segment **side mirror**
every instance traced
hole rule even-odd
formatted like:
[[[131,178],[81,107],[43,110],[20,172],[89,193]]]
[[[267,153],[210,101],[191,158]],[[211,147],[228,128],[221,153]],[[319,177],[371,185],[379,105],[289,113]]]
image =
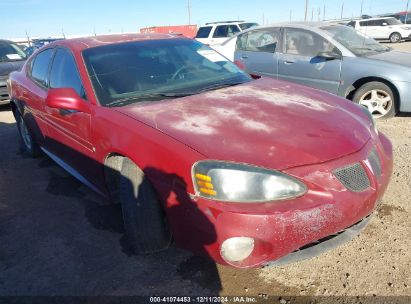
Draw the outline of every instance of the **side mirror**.
[[[341,59],[341,55],[335,52],[331,51],[332,52],[322,51],[317,54],[317,57],[324,58],[326,60],[332,60]]]
[[[82,99],[73,88],[55,88],[49,90],[46,99],[46,105],[51,108],[61,109],[62,110],[69,110],[81,112],[86,113],[91,113],[90,109],[89,104]]]

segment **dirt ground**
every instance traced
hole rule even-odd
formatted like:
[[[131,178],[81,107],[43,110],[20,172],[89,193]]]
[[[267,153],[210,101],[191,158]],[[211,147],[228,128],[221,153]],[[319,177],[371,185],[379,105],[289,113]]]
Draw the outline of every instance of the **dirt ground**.
[[[395,166],[392,181],[386,194],[367,228],[351,242],[318,257],[291,265],[253,270],[238,270],[216,265],[209,261],[174,247],[162,253],[145,256],[131,256],[125,243],[120,211],[117,206],[110,205],[77,181],[46,157],[31,159],[24,156],[19,149],[16,125],[8,106],[1,106],[0,114],[0,296],[16,296],[20,295],[43,296],[68,295],[73,296],[118,295],[187,295],[200,296],[223,295],[231,296],[242,295],[264,299],[268,296],[275,296],[270,303],[296,303],[283,300],[289,296],[323,296],[324,303],[331,303],[336,296],[353,296],[353,302],[359,296],[366,296],[370,303],[383,303],[376,300],[381,298],[388,303],[411,301],[411,220],[410,216],[411,178],[411,116],[404,115],[385,121],[378,121],[379,130],[385,133],[393,142],[395,153]],[[411,43],[405,43],[396,47],[411,49]]]

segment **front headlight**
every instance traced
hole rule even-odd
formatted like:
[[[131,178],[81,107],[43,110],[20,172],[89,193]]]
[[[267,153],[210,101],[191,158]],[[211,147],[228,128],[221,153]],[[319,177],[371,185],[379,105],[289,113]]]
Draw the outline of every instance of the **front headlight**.
[[[227,202],[264,202],[288,199],[297,197],[306,193],[307,187],[301,182],[293,177],[277,171],[241,164],[209,160],[211,161],[200,161],[193,166],[193,180],[196,194],[202,197]]]

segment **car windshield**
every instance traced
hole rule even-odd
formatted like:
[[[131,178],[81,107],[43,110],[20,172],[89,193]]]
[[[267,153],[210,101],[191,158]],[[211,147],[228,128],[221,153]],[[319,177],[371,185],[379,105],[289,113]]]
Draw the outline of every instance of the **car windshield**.
[[[241,23],[243,24],[239,24],[239,28],[240,27],[242,31],[244,31],[252,27],[258,26],[258,23]]]
[[[372,55],[376,53],[386,52],[392,49],[382,45],[375,40],[363,34],[348,26],[340,25],[334,25],[330,26],[326,26],[321,28],[327,32],[337,41],[347,48],[357,56],[367,56]]]
[[[193,95],[198,93],[223,87],[235,85],[250,81],[253,79],[235,65],[213,50],[194,40],[184,39],[166,39],[164,40],[150,40],[122,43],[92,48],[83,51],[83,57],[98,100],[103,106],[120,106],[141,101],[149,101]]]
[[[19,61],[24,60],[26,59],[26,55],[22,49],[16,45],[12,43],[6,42],[1,42],[0,40],[0,62],[11,61]]]

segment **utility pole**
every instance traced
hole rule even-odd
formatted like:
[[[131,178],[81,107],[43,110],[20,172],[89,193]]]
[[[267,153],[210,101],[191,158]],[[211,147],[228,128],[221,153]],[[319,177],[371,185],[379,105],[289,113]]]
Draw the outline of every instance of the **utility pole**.
[[[265,15],[266,14],[262,13],[262,25],[266,24],[265,23]]]
[[[25,32],[27,39],[28,45],[31,46],[31,43],[30,38],[26,29]]]
[[[344,5],[344,1],[342,4],[341,11],[341,15],[340,19],[343,19]]]
[[[318,15],[317,18],[319,22],[321,19],[321,8],[318,8]]]
[[[323,19],[325,22],[325,19],[326,15],[325,17],[326,11],[326,6],[324,3],[323,14]]]
[[[361,12],[360,16],[364,15],[363,14],[363,8],[364,0],[362,0],[361,3]]]
[[[306,0],[305,14],[305,18],[304,21],[307,21],[308,9],[308,0]]]
[[[407,24],[408,16],[409,2],[409,0],[407,0],[406,8],[405,23],[406,24]]]
[[[188,3],[187,7],[188,11],[189,25],[191,25],[191,0],[188,0]]]
[[[292,21],[292,9],[290,9],[290,11],[289,18],[291,24]]]
[[[314,16],[314,8],[312,8],[311,22],[312,20],[313,22]]]

